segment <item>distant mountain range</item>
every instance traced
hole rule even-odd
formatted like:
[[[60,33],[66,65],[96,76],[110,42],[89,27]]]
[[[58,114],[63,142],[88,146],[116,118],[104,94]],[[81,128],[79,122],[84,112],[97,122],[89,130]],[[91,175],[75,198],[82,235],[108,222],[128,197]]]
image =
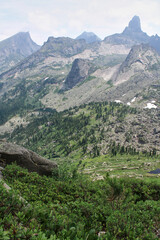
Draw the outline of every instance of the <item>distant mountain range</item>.
[[[38,109],[43,108],[60,111],[76,106],[93,102],[112,101],[140,108],[143,111],[146,107],[150,111],[154,110],[159,111],[160,103],[160,37],[157,35],[151,37],[142,31],[139,16],[134,16],[122,33],[112,35],[107,37],[101,42],[95,34],[85,32],[76,39],[72,39],[67,37],[61,37],[57,38],[51,37],[40,47],[32,41],[28,33],[20,33],[6,40],[0,42],[1,66],[0,83],[0,112],[1,124],[6,122],[19,114],[27,114],[37,109],[38,114],[40,114]],[[23,123],[22,118],[18,123]],[[14,55],[15,61],[11,60]],[[13,123],[12,129],[15,127]]]

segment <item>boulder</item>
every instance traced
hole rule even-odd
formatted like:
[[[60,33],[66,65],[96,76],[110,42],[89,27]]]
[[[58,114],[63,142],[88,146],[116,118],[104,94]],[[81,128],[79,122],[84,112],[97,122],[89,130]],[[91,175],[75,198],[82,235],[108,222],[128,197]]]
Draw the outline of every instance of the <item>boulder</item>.
[[[9,164],[15,163],[20,166],[28,169],[29,172],[36,172],[41,175],[46,175],[48,176],[52,174],[52,170],[55,168],[57,168],[57,164],[51,161],[40,156],[34,152],[27,149],[23,147],[19,146],[15,144],[9,143],[2,141],[0,141],[0,167],[4,167]]]

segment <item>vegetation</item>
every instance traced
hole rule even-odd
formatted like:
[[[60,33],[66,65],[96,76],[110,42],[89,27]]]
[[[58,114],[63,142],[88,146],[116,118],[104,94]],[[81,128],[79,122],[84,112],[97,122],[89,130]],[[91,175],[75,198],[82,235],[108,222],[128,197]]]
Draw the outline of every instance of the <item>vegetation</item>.
[[[19,167],[14,164],[6,167],[3,172],[4,180],[13,190],[7,191],[4,187],[2,182],[0,182],[0,239],[9,240],[21,239],[36,240],[116,240],[121,239],[131,240],[135,239],[150,240],[158,240],[160,233],[160,181],[158,177],[147,177],[148,171],[159,167],[160,161],[155,149],[149,152],[142,153],[130,144],[133,134],[132,130],[125,132],[124,125],[127,117],[131,118],[137,114],[137,110],[121,104],[104,102],[102,103],[92,103],[64,111],[59,113],[55,110],[38,106],[36,102],[32,102],[31,108],[27,105],[27,109],[35,109],[38,114],[26,127],[22,126],[17,127],[11,135],[7,136],[9,140],[23,145],[50,159],[54,159],[59,165],[58,170],[54,170],[52,177],[40,176],[36,173],[30,173],[26,170]],[[117,137],[119,133],[123,133],[126,145],[122,145],[113,138],[114,133]],[[19,113],[23,113],[27,98],[25,98],[15,111]],[[145,141],[143,135],[139,135],[139,141]],[[137,121],[132,122],[137,126]],[[21,101],[24,97],[20,95]],[[44,93],[40,89],[40,94]],[[104,148],[104,142],[107,142]],[[140,176],[143,180],[138,179]]]
[[[1,225],[0,232],[0,239],[9,240],[15,239],[64,240],[93,240],[99,239],[103,240],[124,239],[142,239],[147,240],[158,239],[160,224],[160,185],[156,183],[148,184],[139,180],[119,180],[115,178],[111,178],[107,175],[103,181],[97,181],[93,182],[82,174],[78,173],[79,164],[66,170],[66,165],[60,166],[58,172],[53,174],[53,177],[40,176],[36,173],[31,173],[15,165],[7,166],[3,172],[5,180],[12,188],[8,193],[0,183],[0,189],[1,193],[0,198],[0,221]],[[19,200],[20,194],[27,202]]]
[[[105,138],[106,150],[109,149],[116,155],[120,149],[121,152],[135,152],[135,150],[131,147],[119,149],[120,147],[116,147],[112,138],[108,139],[106,135],[111,133],[113,125],[115,127],[115,131],[119,131],[115,124],[116,121],[120,125],[128,115],[133,115],[137,113],[137,110],[121,104],[104,102],[105,103],[92,103],[71,109],[63,111],[64,112],[48,111],[50,109],[42,110],[40,115],[38,119],[33,120],[28,126],[24,128],[23,126],[17,128],[11,135],[9,140],[16,142],[25,146],[35,151],[48,158],[54,158],[59,156],[64,157],[68,156],[70,154],[75,155],[79,154],[79,157],[86,156],[95,157],[101,155],[99,154],[104,154],[104,148],[101,150],[101,146]]]

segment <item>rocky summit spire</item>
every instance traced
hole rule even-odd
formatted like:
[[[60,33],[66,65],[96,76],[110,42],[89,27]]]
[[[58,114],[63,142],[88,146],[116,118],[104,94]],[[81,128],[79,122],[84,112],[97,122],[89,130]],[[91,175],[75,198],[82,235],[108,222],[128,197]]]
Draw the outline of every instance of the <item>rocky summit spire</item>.
[[[140,18],[138,16],[134,16],[130,22],[129,21],[128,28],[127,26],[123,32],[123,34],[127,34],[133,32],[134,33],[138,33],[142,32],[141,27]]]
[[[136,32],[140,32],[141,31],[141,27],[140,18],[138,16],[134,16],[130,22],[129,21],[128,29],[129,27],[132,31]]]

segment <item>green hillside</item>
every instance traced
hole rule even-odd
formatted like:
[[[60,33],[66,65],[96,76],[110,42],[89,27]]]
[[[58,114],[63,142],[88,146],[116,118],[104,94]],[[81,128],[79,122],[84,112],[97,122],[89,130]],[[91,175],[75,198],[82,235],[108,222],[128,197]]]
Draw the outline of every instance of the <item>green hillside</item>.
[[[38,109],[35,111],[39,111],[39,115],[34,118],[26,127],[18,126],[8,138],[11,141],[15,142],[33,150],[48,158],[64,157],[68,156],[76,158],[83,157],[96,157],[100,155],[104,155],[110,152],[114,155],[118,153],[127,153],[134,154],[142,152],[147,152],[151,155],[159,152],[160,148],[158,144],[155,146],[154,141],[157,136],[153,134],[153,128],[157,128],[159,125],[159,117],[158,112],[151,112],[146,110],[141,111],[122,104],[111,102],[113,103],[104,102],[102,103],[92,103],[73,108],[59,113],[55,110],[49,109]],[[152,128],[149,127],[154,118],[154,122]]]

